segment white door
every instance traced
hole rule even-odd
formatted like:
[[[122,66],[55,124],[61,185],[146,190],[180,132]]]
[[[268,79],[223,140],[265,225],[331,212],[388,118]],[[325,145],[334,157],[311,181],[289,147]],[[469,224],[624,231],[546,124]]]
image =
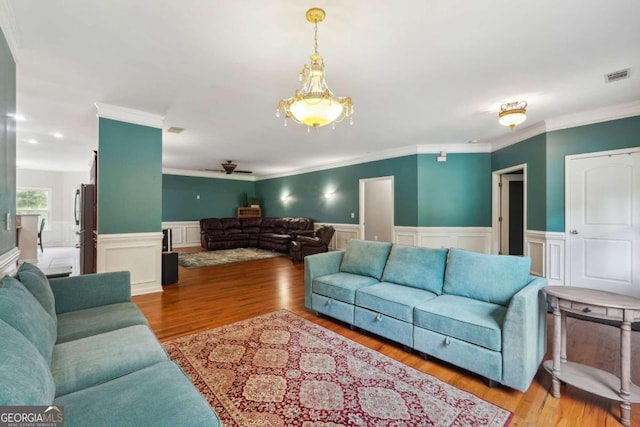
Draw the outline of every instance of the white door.
[[[568,285],[598,289],[636,297],[640,297],[640,151],[630,152],[571,159],[567,161],[568,187],[567,242],[569,246],[569,259]]]
[[[364,179],[360,181],[361,187],[361,223],[363,228],[362,233],[364,240],[368,240],[393,242],[394,210],[393,177],[384,177],[382,178]]]

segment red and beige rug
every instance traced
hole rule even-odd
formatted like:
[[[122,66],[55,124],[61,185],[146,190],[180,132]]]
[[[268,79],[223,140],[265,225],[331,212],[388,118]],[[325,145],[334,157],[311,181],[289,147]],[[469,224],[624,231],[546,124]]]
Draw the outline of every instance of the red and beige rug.
[[[219,415],[225,427],[238,426],[274,427],[287,426],[316,427],[361,426],[506,426],[513,415],[508,411],[352,341],[285,310],[275,312],[164,343],[169,356],[180,365]]]

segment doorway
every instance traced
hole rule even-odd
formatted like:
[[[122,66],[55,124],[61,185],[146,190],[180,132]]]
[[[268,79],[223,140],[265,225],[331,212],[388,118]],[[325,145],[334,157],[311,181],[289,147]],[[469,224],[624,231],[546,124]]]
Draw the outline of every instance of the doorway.
[[[360,218],[361,236],[366,240],[393,242],[394,210],[394,176],[365,179],[360,179]]]
[[[527,208],[526,164],[523,164],[496,171],[492,175],[492,220],[494,252],[499,254],[521,256],[525,255],[526,241],[525,237],[526,229]]]
[[[592,288],[640,298],[640,264],[637,259],[640,248],[640,148],[634,148],[581,155],[569,156],[565,159],[566,182],[566,206],[565,223],[567,284],[574,286]]]

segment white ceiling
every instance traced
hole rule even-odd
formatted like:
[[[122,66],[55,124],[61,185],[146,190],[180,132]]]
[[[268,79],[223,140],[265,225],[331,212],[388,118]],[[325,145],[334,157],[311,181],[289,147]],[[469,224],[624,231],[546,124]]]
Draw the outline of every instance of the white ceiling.
[[[17,61],[17,111],[27,118],[17,128],[17,162],[18,168],[52,170],[88,170],[92,150],[97,148],[96,101],[165,116],[164,129],[175,126],[187,129],[180,135],[163,132],[163,167],[194,170],[218,169],[221,162],[230,159],[262,176],[339,162],[376,153],[426,145],[437,151],[473,140],[483,143],[502,137],[510,131],[497,123],[497,112],[502,102],[521,100],[529,102],[526,126],[573,113],[640,101],[640,0],[489,0],[393,0],[301,1],[297,0],[106,0],[0,0],[0,22]],[[319,51],[325,59],[327,82],[337,96],[351,96],[355,105],[354,126],[344,123],[307,134],[306,128],[291,122],[287,128],[274,116],[278,99],[291,96],[299,85],[298,73],[313,51],[313,27],[304,17],[306,9],[316,6],[326,9],[327,19],[319,25]],[[605,85],[604,74],[631,67],[630,79]],[[52,131],[64,133],[62,140],[52,136]]]

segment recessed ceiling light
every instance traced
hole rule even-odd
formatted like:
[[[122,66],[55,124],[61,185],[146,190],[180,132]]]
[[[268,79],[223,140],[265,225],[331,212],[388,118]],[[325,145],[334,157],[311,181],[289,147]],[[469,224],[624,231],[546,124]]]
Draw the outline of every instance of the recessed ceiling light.
[[[53,132],[52,135],[53,136],[56,138],[60,139],[64,137],[64,135],[62,133],[58,132]]]
[[[28,139],[27,142],[31,144],[38,144],[38,141],[34,139]]]

